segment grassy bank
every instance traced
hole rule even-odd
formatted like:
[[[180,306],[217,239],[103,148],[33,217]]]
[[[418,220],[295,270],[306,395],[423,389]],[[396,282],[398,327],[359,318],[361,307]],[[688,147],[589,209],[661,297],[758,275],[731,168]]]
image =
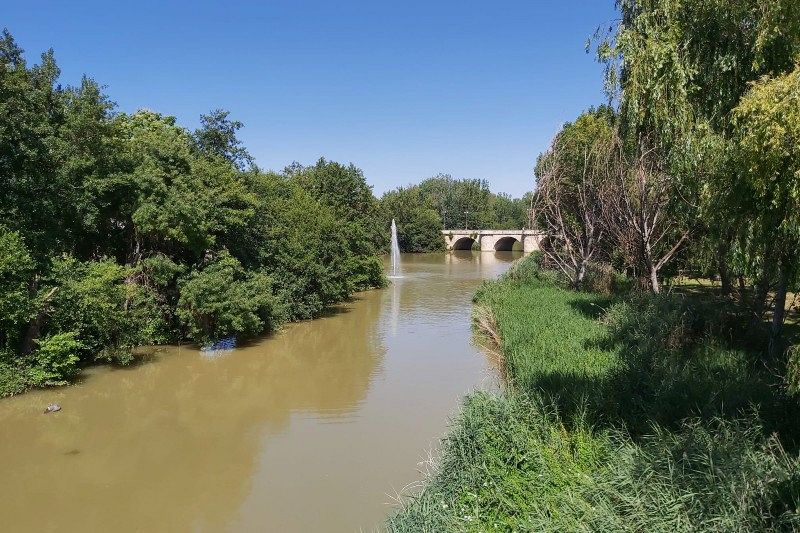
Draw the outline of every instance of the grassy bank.
[[[730,304],[702,295],[612,297],[566,290],[528,259],[499,281],[484,285],[476,296],[476,314],[499,342],[509,380],[508,390],[500,396],[479,393],[469,396],[443,444],[425,488],[388,521],[391,531],[618,531],[733,531],[794,530],[800,528],[800,472],[797,454],[797,403],[774,373],[765,369],[758,339],[747,333],[746,317]]]

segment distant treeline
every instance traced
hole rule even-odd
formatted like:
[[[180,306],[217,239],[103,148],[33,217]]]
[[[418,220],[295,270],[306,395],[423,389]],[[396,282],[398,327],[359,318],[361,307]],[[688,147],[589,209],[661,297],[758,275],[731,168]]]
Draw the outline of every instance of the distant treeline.
[[[355,291],[384,284],[379,254],[386,244],[385,216],[359,168],[321,160],[312,166],[293,165],[279,173],[260,171],[236,136],[241,124],[219,110],[202,117],[201,128],[192,132],[176,124],[175,118],[146,110],[131,114],[119,113],[97,83],[86,76],[77,87],[62,87],[53,51],[43,54],[39,63],[31,66],[7,30],[0,39],[0,330],[0,395],[14,394],[30,386],[63,383],[75,375],[81,365],[97,360],[124,364],[131,361],[133,347],[190,339],[202,344],[231,334],[242,338],[266,332],[282,321],[314,317],[327,307],[348,297]]]
[[[487,180],[473,179],[455,179],[448,175],[441,174],[414,185],[399,188],[384,194],[380,200],[382,211],[389,220],[395,218],[398,230],[398,239],[401,250],[407,252],[423,252],[444,250],[444,243],[441,233],[442,229],[468,228],[473,229],[520,229],[530,227],[531,194],[526,194],[522,199],[515,199],[507,195],[491,193]]]

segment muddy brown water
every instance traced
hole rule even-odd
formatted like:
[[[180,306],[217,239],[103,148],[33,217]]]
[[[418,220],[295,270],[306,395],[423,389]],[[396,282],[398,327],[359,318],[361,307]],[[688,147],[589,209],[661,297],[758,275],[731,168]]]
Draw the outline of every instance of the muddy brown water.
[[[98,367],[85,372],[75,387],[37,391],[0,401],[0,530],[12,532],[75,531],[209,532],[224,531],[375,531],[394,507],[393,496],[420,478],[421,464],[446,430],[448,418],[457,413],[463,395],[478,387],[496,387],[490,359],[470,342],[471,297],[481,280],[498,276],[518,253],[458,252],[454,254],[403,256],[404,277],[385,289],[363,293],[323,319],[289,325],[279,333],[214,358],[188,347],[164,347],[148,362],[125,369]],[[41,414],[49,402],[60,403],[61,412]]]

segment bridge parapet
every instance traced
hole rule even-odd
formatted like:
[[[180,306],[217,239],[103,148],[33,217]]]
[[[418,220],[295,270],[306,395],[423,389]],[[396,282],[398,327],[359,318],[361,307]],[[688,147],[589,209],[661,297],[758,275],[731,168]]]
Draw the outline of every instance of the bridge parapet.
[[[448,251],[455,250],[470,250],[476,242],[482,251],[511,251],[517,243],[517,249],[522,248],[523,253],[529,253],[540,249],[540,244],[544,236],[541,232],[533,230],[483,230],[455,229],[441,231]]]

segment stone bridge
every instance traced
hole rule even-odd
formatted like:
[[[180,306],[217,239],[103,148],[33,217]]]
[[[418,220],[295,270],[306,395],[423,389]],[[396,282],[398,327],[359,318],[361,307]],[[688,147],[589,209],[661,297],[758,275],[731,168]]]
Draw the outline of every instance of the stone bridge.
[[[441,231],[448,251],[455,250],[472,250],[474,245],[479,246],[481,251],[508,251],[517,250],[529,253],[538,250],[544,234],[533,230],[483,230],[455,229]]]

